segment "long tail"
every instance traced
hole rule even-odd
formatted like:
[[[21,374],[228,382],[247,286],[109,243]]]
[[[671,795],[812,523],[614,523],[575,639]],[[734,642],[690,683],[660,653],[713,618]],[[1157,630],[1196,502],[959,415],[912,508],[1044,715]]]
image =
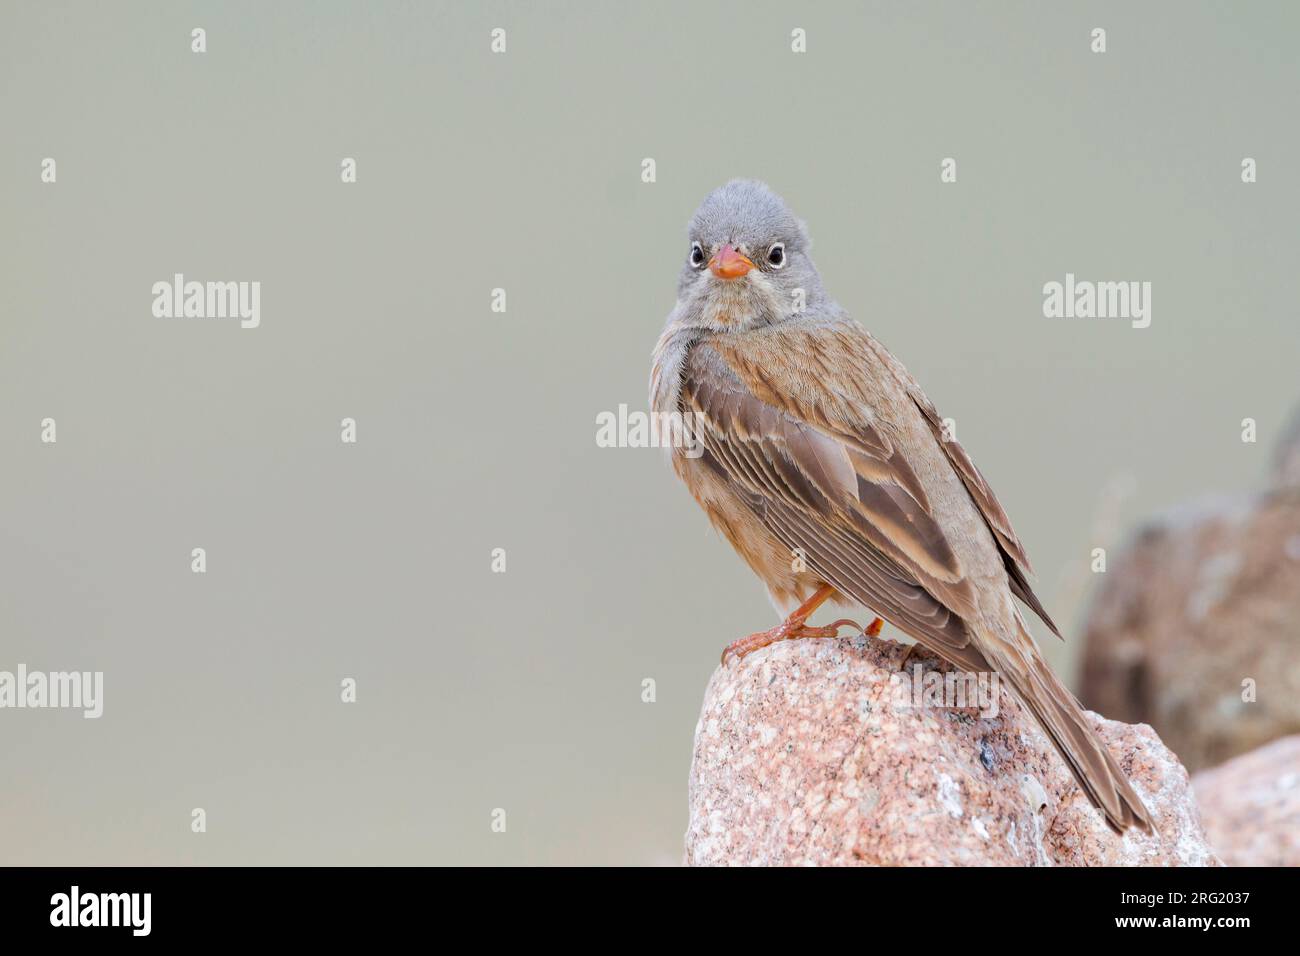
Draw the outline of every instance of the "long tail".
[[[1004,671],[1002,675],[1011,680],[1023,702],[1029,707],[1064,759],[1092,803],[1103,812],[1110,827],[1120,834],[1132,825],[1150,833],[1154,829],[1151,815],[1111,753],[1095,732],[1078,701],[1056,676],[1033,647],[1027,675]]]

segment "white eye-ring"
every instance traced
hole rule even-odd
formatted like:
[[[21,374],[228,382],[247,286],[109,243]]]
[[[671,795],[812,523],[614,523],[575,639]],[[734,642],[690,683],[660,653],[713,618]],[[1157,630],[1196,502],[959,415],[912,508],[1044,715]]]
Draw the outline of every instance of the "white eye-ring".
[[[690,262],[693,267],[700,268],[705,264],[705,256],[704,251],[700,243],[696,241],[691,243]]]
[[[777,242],[770,247],[767,254],[767,261],[773,268],[778,269],[784,266],[786,262],[785,247],[783,242]]]

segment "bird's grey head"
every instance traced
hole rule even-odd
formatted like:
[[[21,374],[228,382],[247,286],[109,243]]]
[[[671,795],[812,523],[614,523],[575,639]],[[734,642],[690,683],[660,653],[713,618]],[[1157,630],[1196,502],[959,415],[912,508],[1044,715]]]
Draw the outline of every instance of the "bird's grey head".
[[[825,297],[819,277],[809,255],[810,242],[804,226],[766,184],[755,180],[734,180],[710,193],[695,213],[688,231],[688,246],[678,286],[678,321],[686,325],[720,331],[738,331],[782,322],[822,304]]]

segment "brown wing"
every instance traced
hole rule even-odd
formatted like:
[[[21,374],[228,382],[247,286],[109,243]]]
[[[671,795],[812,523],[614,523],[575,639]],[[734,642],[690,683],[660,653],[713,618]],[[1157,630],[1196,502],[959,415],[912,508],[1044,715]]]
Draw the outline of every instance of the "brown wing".
[[[710,344],[697,345],[687,366],[682,389],[682,410],[696,414],[708,463],[720,472],[764,524],[786,547],[803,549],[810,567],[829,583],[951,659],[976,670],[986,667],[961,618],[973,613],[975,594],[943,532],[930,513],[928,500],[911,466],[883,432],[863,421],[850,433],[821,422],[815,425],[759,398]]]
[[[1028,579],[1033,573],[1029,560],[1003,508],[964,448],[952,437],[945,437],[943,421],[933,403],[917,388],[911,388],[909,394],[930,425],[936,439],[947,455],[981,513],[1001,551],[1013,593],[1035,612],[1059,639],[1061,633],[1031,588]]]

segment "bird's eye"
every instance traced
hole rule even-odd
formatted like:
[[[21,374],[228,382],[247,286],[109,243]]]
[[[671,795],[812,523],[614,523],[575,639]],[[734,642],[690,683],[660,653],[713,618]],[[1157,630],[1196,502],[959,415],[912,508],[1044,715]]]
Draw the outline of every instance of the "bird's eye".
[[[786,259],[784,245],[783,243],[778,242],[768,249],[767,258],[769,264],[775,268],[781,268],[785,263]]]
[[[691,247],[690,258],[690,262],[694,267],[699,268],[704,264],[705,260],[704,250],[699,242],[693,242]]]

